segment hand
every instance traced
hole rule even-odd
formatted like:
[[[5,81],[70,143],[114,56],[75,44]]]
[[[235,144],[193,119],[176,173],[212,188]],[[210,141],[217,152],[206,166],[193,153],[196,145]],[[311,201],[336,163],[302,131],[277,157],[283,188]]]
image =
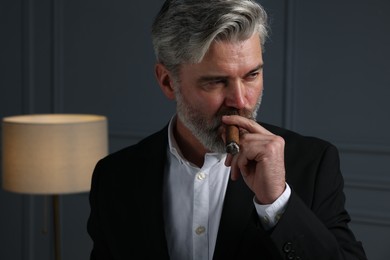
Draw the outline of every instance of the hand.
[[[275,135],[264,128],[253,120],[235,115],[230,116],[223,116],[222,122],[227,125],[237,125],[240,129],[240,150],[238,154],[234,155],[228,154],[225,164],[227,166],[231,166],[231,178],[236,181],[242,175],[246,184],[255,193],[256,199],[259,204],[271,204],[285,191],[285,179],[284,150],[285,144],[283,137]]]

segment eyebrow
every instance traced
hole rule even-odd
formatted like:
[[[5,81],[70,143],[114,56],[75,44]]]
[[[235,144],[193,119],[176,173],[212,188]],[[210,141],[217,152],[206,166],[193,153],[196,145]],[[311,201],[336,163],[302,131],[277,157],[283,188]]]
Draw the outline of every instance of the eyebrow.
[[[226,80],[230,77],[226,76],[214,76],[210,75],[212,76],[203,76],[198,79],[197,82],[200,84],[212,81]],[[261,63],[244,75],[247,76],[253,73],[262,69],[263,67],[263,63]]]

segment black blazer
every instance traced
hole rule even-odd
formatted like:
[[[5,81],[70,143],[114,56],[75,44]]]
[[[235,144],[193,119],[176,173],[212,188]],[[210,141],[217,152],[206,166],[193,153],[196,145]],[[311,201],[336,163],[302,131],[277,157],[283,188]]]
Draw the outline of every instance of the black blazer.
[[[344,206],[343,179],[340,171],[338,151],[333,145],[320,139],[302,136],[287,130],[266,124],[262,124],[266,129],[285,138],[286,181],[293,190],[285,212],[276,226],[270,231],[265,231],[260,224],[252,201],[254,195],[241,179],[237,181],[229,180],[213,260],[237,259],[243,260],[256,259],[307,259],[311,260],[326,259],[366,259],[361,243],[357,241],[348,226],[350,218]],[[169,259],[164,229],[162,196],[164,167],[167,154],[167,126],[160,131],[131,146],[109,155],[98,162],[93,173],[90,201],[91,210],[87,229],[93,241],[91,260],[148,259],[156,260]]]

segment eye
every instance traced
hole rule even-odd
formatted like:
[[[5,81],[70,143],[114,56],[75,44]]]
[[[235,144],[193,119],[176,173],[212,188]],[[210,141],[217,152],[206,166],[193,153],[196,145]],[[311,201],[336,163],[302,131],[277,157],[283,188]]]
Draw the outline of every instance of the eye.
[[[227,84],[227,80],[223,79],[220,79],[216,80],[209,82],[213,85],[226,85]]]
[[[205,81],[203,85],[202,83],[202,88],[206,90],[212,90],[226,86],[227,82],[227,80],[223,79],[216,79],[214,80],[210,80],[206,82]]]
[[[253,72],[247,75],[246,79],[249,80],[254,80],[259,76],[260,72],[258,71],[254,72]]]

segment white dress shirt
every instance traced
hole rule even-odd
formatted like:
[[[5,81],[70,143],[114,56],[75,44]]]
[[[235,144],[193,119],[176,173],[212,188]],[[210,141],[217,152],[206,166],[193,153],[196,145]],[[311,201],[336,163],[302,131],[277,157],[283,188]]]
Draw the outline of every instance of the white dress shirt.
[[[170,122],[169,126],[168,137],[169,144],[167,154],[168,159],[165,170],[164,189],[164,210],[165,228],[167,239],[169,253],[172,260],[211,260],[213,256],[226,189],[230,174],[230,167],[226,167],[224,163],[226,158],[226,154],[214,153],[206,153],[203,166],[200,168],[185,160],[180,151],[174,138],[172,128],[177,117],[173,117]],[[291,193],[290,188],[286,185],[287,187],[284,193],[273,204],[267,205],[260,205],[253,201],[262,224],[267,229],[273,227],[277,222],[283,212]]]

